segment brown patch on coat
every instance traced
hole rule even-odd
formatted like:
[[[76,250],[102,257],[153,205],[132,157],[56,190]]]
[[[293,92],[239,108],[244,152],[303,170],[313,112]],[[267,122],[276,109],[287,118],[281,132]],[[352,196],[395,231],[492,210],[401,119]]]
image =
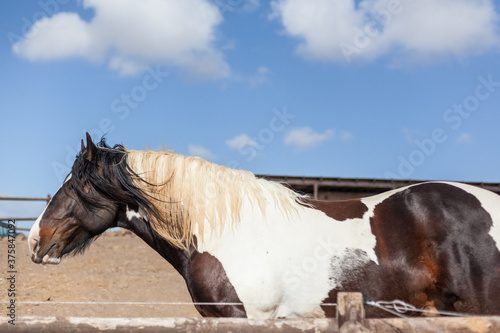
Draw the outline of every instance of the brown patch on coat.
[[[328,216],[338,221],[344,221],[350,219],[362,218],[367,211],[368,211],[368,207],[359,199],[336,201],[326,201],[310,199],[306,199],[302,200],[307,204],[309,204],[314,208],[319,210],[323,212]]]
[[[194,305],[203,317],[247,317],[245,309],[234,288],[226,274],[225,270],[220,261],[209,253],[205,252],[200,253],[196,251],[190,258],[189,269],[189,273],[186,280],[193,302],[204,302],[231,303],[231,305]]]

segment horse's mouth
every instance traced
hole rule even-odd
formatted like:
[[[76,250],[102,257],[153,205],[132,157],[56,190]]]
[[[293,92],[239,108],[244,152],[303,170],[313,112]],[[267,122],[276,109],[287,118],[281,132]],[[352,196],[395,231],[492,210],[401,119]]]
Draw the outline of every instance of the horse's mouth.
[[[61,261],[61,257],[59,256],[53,256],[50,254],[56,252],[57,247],[57,243],[53,243],[50,248],[45,252],[47,253],[43,256],[44,257],[33,254],[31,258],[34,263],[45,265],[46,264],[52,264],[56,265],[60,263]]]
[[[61,262],[61,258],[59,257],[49,257],[49,255],[45,255],[43,258],[41,263],[44,265],[47,264],[52,264],[56,265],[60,263]]]

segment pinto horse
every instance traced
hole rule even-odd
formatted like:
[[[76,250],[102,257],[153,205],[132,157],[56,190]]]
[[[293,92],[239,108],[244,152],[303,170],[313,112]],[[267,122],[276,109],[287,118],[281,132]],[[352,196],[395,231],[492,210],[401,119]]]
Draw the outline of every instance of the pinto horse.
[[[326,304],[335,302],[338,291],[360,291],[370,300],[401,300],[425,310],[456,310],[480,314],[500,314],[500,197],[489,191],[459,183],[431,182],[409,186],[366,198],[335,202],[317,201],[296,193],[281,184],[257,178],[251,172],[231,169],[200,159],[163,151],[143,151],[127,150],[121,145],[110,147],[102,140],[96,145],[87,133],[87,145],[82,141],[82,149],[65,181],[32,227],[28,241],[33,262],[57,265],[66,254],[84,252],[93,240],[109,228],[122,227],[132,231],[168,261],[182,276],[198,311],[204,316],[268,318],[313,317],[335,316],[335,308]],[[367,307],[367,315],[373,317],[385,315],[375,308]]]

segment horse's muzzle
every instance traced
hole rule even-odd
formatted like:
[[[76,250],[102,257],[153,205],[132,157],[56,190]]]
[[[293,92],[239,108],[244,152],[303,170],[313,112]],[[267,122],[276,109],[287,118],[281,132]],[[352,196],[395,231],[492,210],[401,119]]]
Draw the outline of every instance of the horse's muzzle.
[[[37,254],[38,250],[39,250],[38,245],[38,239],[34,238],[30,238],[28,241],[30,250],[31,258],[32,261],[37,264],[58,264],[62,261],[60,257],[53,257],[49,256],[49,254],[52,249],[55,245],[54,243],[44,256],[42,257]]]
[[[60,263],[61,262],[61,258],[59,257],[50,257],[47,253],[46,255],[42,257],[44,258],[34,255],[31,256],[31,259],[34,263],[39,264],[45,265],[46,264],[52,264],[56,265]]]

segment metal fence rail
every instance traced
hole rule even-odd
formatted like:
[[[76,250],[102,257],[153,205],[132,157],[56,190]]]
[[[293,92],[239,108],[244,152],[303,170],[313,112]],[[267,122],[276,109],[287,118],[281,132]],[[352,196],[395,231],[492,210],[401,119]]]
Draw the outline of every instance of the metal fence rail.
[[[44,201],[48,204],[51,200],[51,196],[47,195],[46,197],[6,197],[0,196],[0,201]],[[13,221],[11,220],[20,221],[34,221],[38,218],[36,217],[0,217],[0,235],[3,235],[3,231],[5,231],[4,229],[8,228],[8,224],[1,222],[4,221]],[[16,230],[27,231],[31,230],[28,228],[24,228],[16,227]]]
[[[0,200],[15,201],[46,201],[47,203],[50,201],[51,197],[50,195],[47,195],[47,197],[4,197],[0,196]]]

